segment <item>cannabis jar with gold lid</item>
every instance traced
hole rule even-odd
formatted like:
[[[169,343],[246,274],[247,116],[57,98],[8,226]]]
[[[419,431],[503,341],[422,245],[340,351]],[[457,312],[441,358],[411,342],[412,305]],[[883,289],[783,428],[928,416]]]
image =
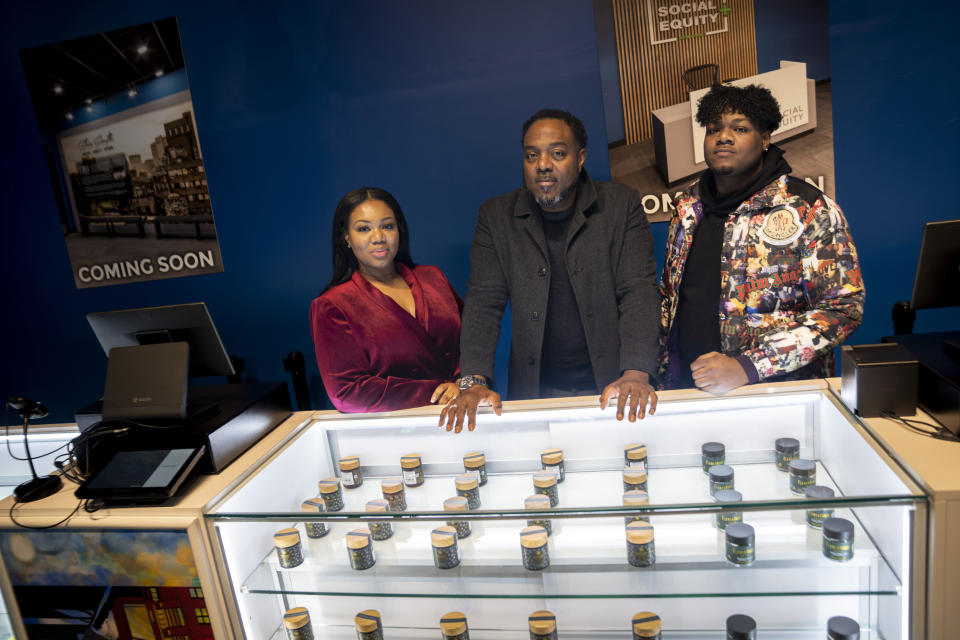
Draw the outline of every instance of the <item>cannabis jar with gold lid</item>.
[[[286,611],[283,617],[283,624],[288,640],[314,640],[314,635],[312,629],[308,610],[304,607],[295,607]]]
[[[321,538],[329,533],[329,527],[323,522],[308,521],[303,523],[308,538]],[[325,511],[325,504],[322,497],[318,497],[306,500],[301,505],[301,511],[305,513],[321,513]]]
[[[304,559],[300,537],[299,533],[296,528],[284,528],[274,533],[274,545],[280,566],[284,568],[293,568],[298,566],[303,563]]]
[[[550,499],[547,495],[537,493],[527,497],[524,501],[524,508],[528,510],[547,510],[551,508]],[[548,536],[552,534],[552,521],[548,519],[538,518],[527,520],[527,526],[542,526],[547,532]]]
[[[549,499],[551,508],[555,507],[559,504],[558,479],[556,475],[550,471],[541,471],[533,474],[534,492],[540,494],[547,496]]]
[[[392,523],[388,521],[372,521],[368,523],[372,539],[376,541],[381,541],[389,539],[394,534]],[[389,502],[385,499],[376,499],[367,502],[365,508],[366,513],[385,513],[389,511]]]
[[[523,566],[527,569],[537,571],[545,569],[549,567],[548,536],[546,529],[540,526],[529,526],[520,531],[520,537]]]
[[[347,533],[345,538],[348,555],[351,568],[358,570],[365,570],[374,566],[375,562],[375,557],[372,545],[372,535],[370,530],[366,528],[358,528]]]
[[[461,612],[454,611],[444,614],[440,620],[440,625],[442,636],[442,640],[469,640],[469,634],[466,616]]]
[[[528,624],[530,640],[558,640],[556,617],[552,612],[544,610],[532,612],[528,618]]]
[[[354,621],[358,640],[384,640],[381,618],[380,612],[374,609],[369,609],[356,614]]]

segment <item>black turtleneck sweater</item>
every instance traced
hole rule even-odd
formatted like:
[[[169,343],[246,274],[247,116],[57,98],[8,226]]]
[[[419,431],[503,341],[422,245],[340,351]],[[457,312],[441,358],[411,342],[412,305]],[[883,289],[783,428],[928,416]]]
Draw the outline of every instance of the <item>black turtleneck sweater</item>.
[[[548,397],[559,390],[570,393],[577,392],[597,392],[584,330],[567,268],[566,257],[566,245],[570,223],[574,213],[574,205],[564,211],[553,213],[544,211],[530,196],[531,208],[541,216],[546,240],[550,272],[550,287],[545,318],[543,345],[541,353],[541,395]]]
[[[725,222],[728,216],[755,193],[781,175],[792,172],[783,155],[783,151],[772,144],[763,156],[763,167],[759,175],[744,188],[732,193],[718,194],[714,174],[710,169],[704,171],[699,180],[699,195],[704,208],[704,215],[695,231],[694,239],[683,273],[676,315],[677,343],[684,377],[679,381],[678,388],[694,387],[689,365],[699,356],[712,351],[721,351],[719,322],[718,318],[721,286],[721,254]]]

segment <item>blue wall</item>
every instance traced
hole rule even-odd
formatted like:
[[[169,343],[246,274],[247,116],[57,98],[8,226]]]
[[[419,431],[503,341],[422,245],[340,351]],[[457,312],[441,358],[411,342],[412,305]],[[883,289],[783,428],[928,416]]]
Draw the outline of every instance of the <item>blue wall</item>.
[[[295,348],[307,356],[309,374],[317,373],[306,316],[309,303],[329,278],[329,220],[341,194],[360,185],[381,185],[396,194],[410,221],[414,259],[441,267],[459,291],[465,292],[469,245],[479,203],[520,185],[520,125],[534,110],[550,105],[577,113],[598,142],[586,163],[593,176],[608,178],[591,3],[567,0],[549,6],[500,0],[480,3],[362,1],[351,3],[239,3],[229,8],[185,1],[114,5],[108,11],[59,0],[39,8],[22,2],[7,8],[0,32],[0,84],[6,88],[7,132],[0,183],[5,313],[1,394],[26,394],[45,401],[53,412],[49,420],[72,420],[72,412],[100,396],[106,360],[83,316],[92,311],[206,300],[229,351],[245,357],[249,375],[262,379],[286,379],[280,358]],[[226,273],[79,291],[75,289],[17,50],[170,16],[177,16]]]
[[[260,379],[285,379],[280,357],[297,348],[308,357],[308,372],[315,373],[306,307],[329,276],[328,228],[331,210],[343,192],[362,184],[377,184],[394,191],[410,217],[415,259],[441,266],[461,293],[468,274],[468,248],[479,203],[520,183],[519,128],[526,115],[547,104],[580,114],[593,138],[586,165],[596,178],[608,178],[597,47],[590,1],[568,0],[549,5],[501,0],[470,4],[443,2],[272,3],[267,9],[243,3],[224,9],[187,1],[111,6],[109,11],[57,0],[38,9],[21,2],[8,7],[0,31],[0,83],[5,87],[6,133],[0,177],[0,259],[3,265],[4,323],[0,394],[25,393],[48,403],[52,420],[70,420],[74,409],[101,395],[105,357],[83,318],[90,311],[206,300],[230,351],[246,358],[249,374]],[[219,274],[78,291],[74,286],[18,53],[25,48],[169,16],[178,17],[226,272]],[[958,141],[954,94],[942,77],[941,66],[956,55],[956,41],[941,11],[917,4],[911,16],[927,25],[923,31],[903,29],[901,4],[879,9],[870,3],[870,16],[837,1],[830,8],[838,198],[852,224],[869,290],[867,319],[854,341],[869,342],[890,331],[889,306],[909,294],[922,220],[958,217],[951,196],[939,197],[947,205],[932,207],[918,196],[953,184],[952,155]],[[957,310],[920,312],[918,331],[960,327]],[[666,225],[657,224],[654,231],[660,260]]]
[[[955,28],[960,11],[954,3],[904,3],[886,1],[878,3],[830,2],[830,40],[837,199],[850,222],[861,261],[867,292],[865,320],[853,341],[867,344],[893,332],[889,312],[895,300],[910,299],[923,222],[960,218],[956,197],[956,152],[960,144],[960,120],[958,116],[956,74],[949,71],[960,50]],[[917,311],[916,332],[960,330],[960,308]]]

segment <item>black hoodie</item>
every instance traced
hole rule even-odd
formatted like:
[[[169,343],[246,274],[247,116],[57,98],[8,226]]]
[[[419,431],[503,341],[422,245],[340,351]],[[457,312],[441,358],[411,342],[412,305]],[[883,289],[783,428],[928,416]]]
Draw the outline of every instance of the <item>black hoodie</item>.
[[[717,194],[714,173],[709,169],[703,172],[699,178],[698,191],[704,210],[704,215],[695,231],[694,239],[684,269],[676,314],[677,342],[684,378],[678,381],[677,388],[694,387],[689,366],[700,355],[721,349],[718,312],[720,289],[720,259],[726,218],[755,193],[782,175],[791,173],[791,168],[783,156],[783,150],[771,144],[763,156],[763,169],[755,180],[739,191],[726,194]]]

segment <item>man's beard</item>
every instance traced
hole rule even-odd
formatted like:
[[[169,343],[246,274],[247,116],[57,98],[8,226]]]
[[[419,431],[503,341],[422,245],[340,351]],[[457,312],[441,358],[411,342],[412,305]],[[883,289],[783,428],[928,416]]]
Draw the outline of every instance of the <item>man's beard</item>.
[[[575,192],[579,181],[580,173],[578,170],[577,175],[569,187],[562,192],[553,195],[540,197],[534,195],[534,199],[541,208],[545,209],[553,207],[564,200]],[[524,184],[524,189],[530,192],[525,186]]]

